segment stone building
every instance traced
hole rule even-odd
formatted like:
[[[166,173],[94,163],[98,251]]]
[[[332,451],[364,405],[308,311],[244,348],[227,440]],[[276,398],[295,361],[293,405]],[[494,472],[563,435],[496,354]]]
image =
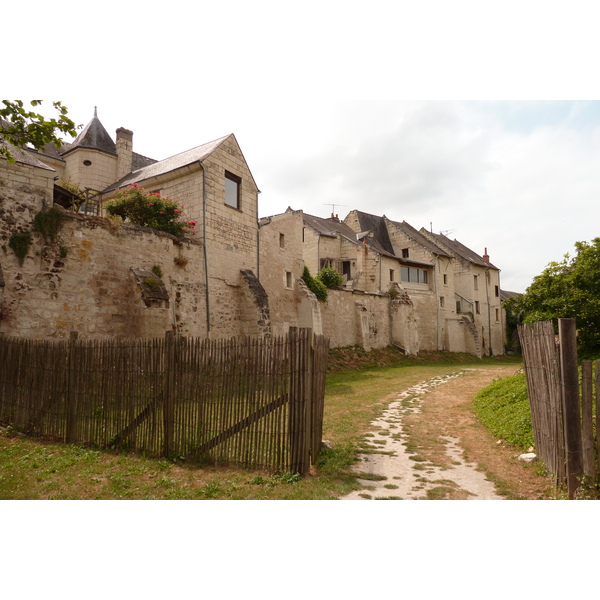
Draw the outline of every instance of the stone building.
[[[2,217],[1,241],[6,250],[15,234],[31,234],[31,247],[21,262],[8,250],[0,261],[3,276],[1,333],[27,336],[66,336],[71,331],[93,337],[122,337],[163,335],[166,329],[196,336],[267,335],[271,329],[268,301],[256,275],[259,270],[258,233],[258,188],[233,133],[159,162],[133,152],[133,132],[119,127],[113,142],[96,115],[73,142],[60,148],[49,147],[43,152],[19,151],[16,164],[0,161],[0,213]],[[188,219],[196,223],[197,236],[182,238],[126,224],[116,227],[103,217],[103,204],[132,183],[180,202]],[[51,242],[31,229],[34,215],[52,205],[54,199],[64,204],[73,185],[84,191],[88,199],[81,208],[88,218],[66,210],[61,232]]]
[[[0,160],[0,258],[0,333],[28,337],[67,337],[72,331],[89,338],[153,337],[172,331],[191,336],[281,335],[291,326],[309,327],[330,338],[332,346],[361,345],[366,348],[395,345],[412,355],[424,350],[467,352],[477,355],[503,353],[503,314],[501,309],[499,272],[486,254],[481,257],[455,240],[411,227],[408,223],[353,210],[342,221],[336,216],[322,218],[289,208],[287,212],[258,220],[258,187],[233,133],[163,160],[150,159],[133,151],[133,132],[119,127],[113,141],[96,114],[72,143],[38,152],[14,150],[15,164]],[[104,204],[132,184],[180,202],[188,219],[196,223],[196,234],[179,237],[126,223],[120,225],[105,217]],[[329,290],[327,302],[320,302],[301,280],[305,266],[315,275],[324,267],[333,267],[344,277],[340,289]],[[54,205],[63,207],[59,232],[51,236],[34,226],[35,218]],[[86,197],[78,212],[71,209],[79,189]]]

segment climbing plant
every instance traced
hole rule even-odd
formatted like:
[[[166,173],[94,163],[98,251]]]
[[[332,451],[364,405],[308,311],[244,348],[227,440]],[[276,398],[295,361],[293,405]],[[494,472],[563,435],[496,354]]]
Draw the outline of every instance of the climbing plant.
[[[17,257],[21,266],[22,266],[27,255],[32,242],[30,232],[25,232],[23,233],[13,233],[9,240],[9,246],[13,251]]]
[[[49,210],[41,211],[35,215],[33,222],[33,230],[42,234],[46,243],[53,243],[61,228],[66,217],[65,214],[55,207],[51,207]]]
[[[324,283],[318,279],[312,277],[308,268],[305,265],[302,278],[306,284],[309,289],[314,293],[317,298],[322,301],[326,301],[328,293],[326,287]]]

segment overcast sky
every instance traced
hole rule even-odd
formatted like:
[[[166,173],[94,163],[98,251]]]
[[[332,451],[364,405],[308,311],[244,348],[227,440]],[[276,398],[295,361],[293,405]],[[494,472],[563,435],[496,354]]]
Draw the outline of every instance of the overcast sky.
[[[3,63],[3,97],[61,99],[76,123],[87,124],[97,105],[99,118],[111,135],[120,126],[133,130],[135,151],[158,160],[234,132],[260,189],[259,216],[281,213],[289,206],[317,216],[330,216],[333,207],[341,219],[353,208],[445,233],[482,255],[486,247],[493,263],[501,269],[502,289],[522,292],[548,263],[572,251],[574,243],[598,236],[596,203],[600,193],[600,104],[597,99],[594,18],[586,18],[588,2],[571,2],[568,15],[560,7],[524,2],[503,2],[501,11],[481,2],[420,2],[418,7],[400,2],[250,2],[188,3],[175,0],[163,5],[106,1],[94,6],[69,0],[59,6],[40,1],[25,15],[10,7],[7,18],[16,26],[2,35],[14,58]]]

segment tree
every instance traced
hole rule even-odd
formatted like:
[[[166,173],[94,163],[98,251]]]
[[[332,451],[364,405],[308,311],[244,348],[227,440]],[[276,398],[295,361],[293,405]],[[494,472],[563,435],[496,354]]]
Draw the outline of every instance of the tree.
[[[561,262],[551,262],[541,274],[536,277],[523,295],[517,296],[506,301],[522,322],[532,322],[544,320],[555,320],[559,318],[576,318],[578,333],[578,345],[581,355],[590,357],[600,355],[600,238],[594,238],[591,243],[578,241],[575,245],[576,254],[572,259],[567,253]]]
[[[58,132],[72,136],[76,136],[76,127],[74,122],[67,117],[68,109],[59,102],[52,102],[53,106],[58,112],[57,118],[46,119],[43,115],[25,108],[23,101],[19,100],[12,101],[2,100],[3,106],[0,110],[0,137],[13,146],[21,149],[29,145],[38,150],[43,149],[49,142],[60,148],[62,141],[58,136]],[[2,144],[0,139],[0,157],[12,163],[16,161],[8,147]],[[42,104],[42,100],[32,100],[30,103],[33,108]]]

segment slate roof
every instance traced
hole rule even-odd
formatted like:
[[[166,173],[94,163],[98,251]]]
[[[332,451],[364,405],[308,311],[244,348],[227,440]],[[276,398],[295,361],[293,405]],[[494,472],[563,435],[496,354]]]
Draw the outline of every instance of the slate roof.
[[[100,121],[95,113],[93,118],[84,128],[66,150],[64,146],[60,148],[60,154],[63,155],[77,148],[87,148],[99,150],[116,156],[116,145],[112,138],[108,133]]]
[[[519,293],[500,289],[500,298],[501,302],[503,302],[509,298],[516,296],[520,296],[521,294]]]
[[[451,258],[449,254],[430,240],[417,230],[405,221],[401,222],[396,222],[390,220],[390,222],[418,244],[422,246],[434,254],[446,257]]]
[[[443,245],[445,245],[451,252],[473,264],[483,267],[487,267],[500,270],[491,263],[486,263],[481,256],[476,253],[456,240],[451,240],[442,234],[431,233],[431,235]]]
[[[0,136],[0,146],[7,148],[15,160],[16,162],[50,170],[55,170],[42,162],[33,155],[27,148],[21,149],[18,148],[9,143]],[[0,118],[0,127],[5,128],[11,127],[11,122]]]
[[[358,244],[357,235],[349,226],[337,220],[322,218],[303,213],[303,218],[305,223],[310,226],[322,235],[329,237],[335,237],[339,234],[351,241]]]
[[[53,169],[38,159],[30,152],[26,150],[22,150],[8,143],[4,139],[0,138],[0,146],[7,148],[17,163],[25,164],[41,168],[52,171],[55,171]]]
[[[203,160],[216,150],[217,147],[233,134],[229,134],[221,138],[186,151],[164,160],[158,161],[133,171],[125,176],[120,180],[104,190],[104,194],[116,189],[162,175],[186,166]]]
[[[384,218],[374,215],[362,212],[357,210],[356,213],[357,214],[361,231],[373,231],[373,238],[384,252],[391,256],[395,256],[393,247],[390,240]]]

